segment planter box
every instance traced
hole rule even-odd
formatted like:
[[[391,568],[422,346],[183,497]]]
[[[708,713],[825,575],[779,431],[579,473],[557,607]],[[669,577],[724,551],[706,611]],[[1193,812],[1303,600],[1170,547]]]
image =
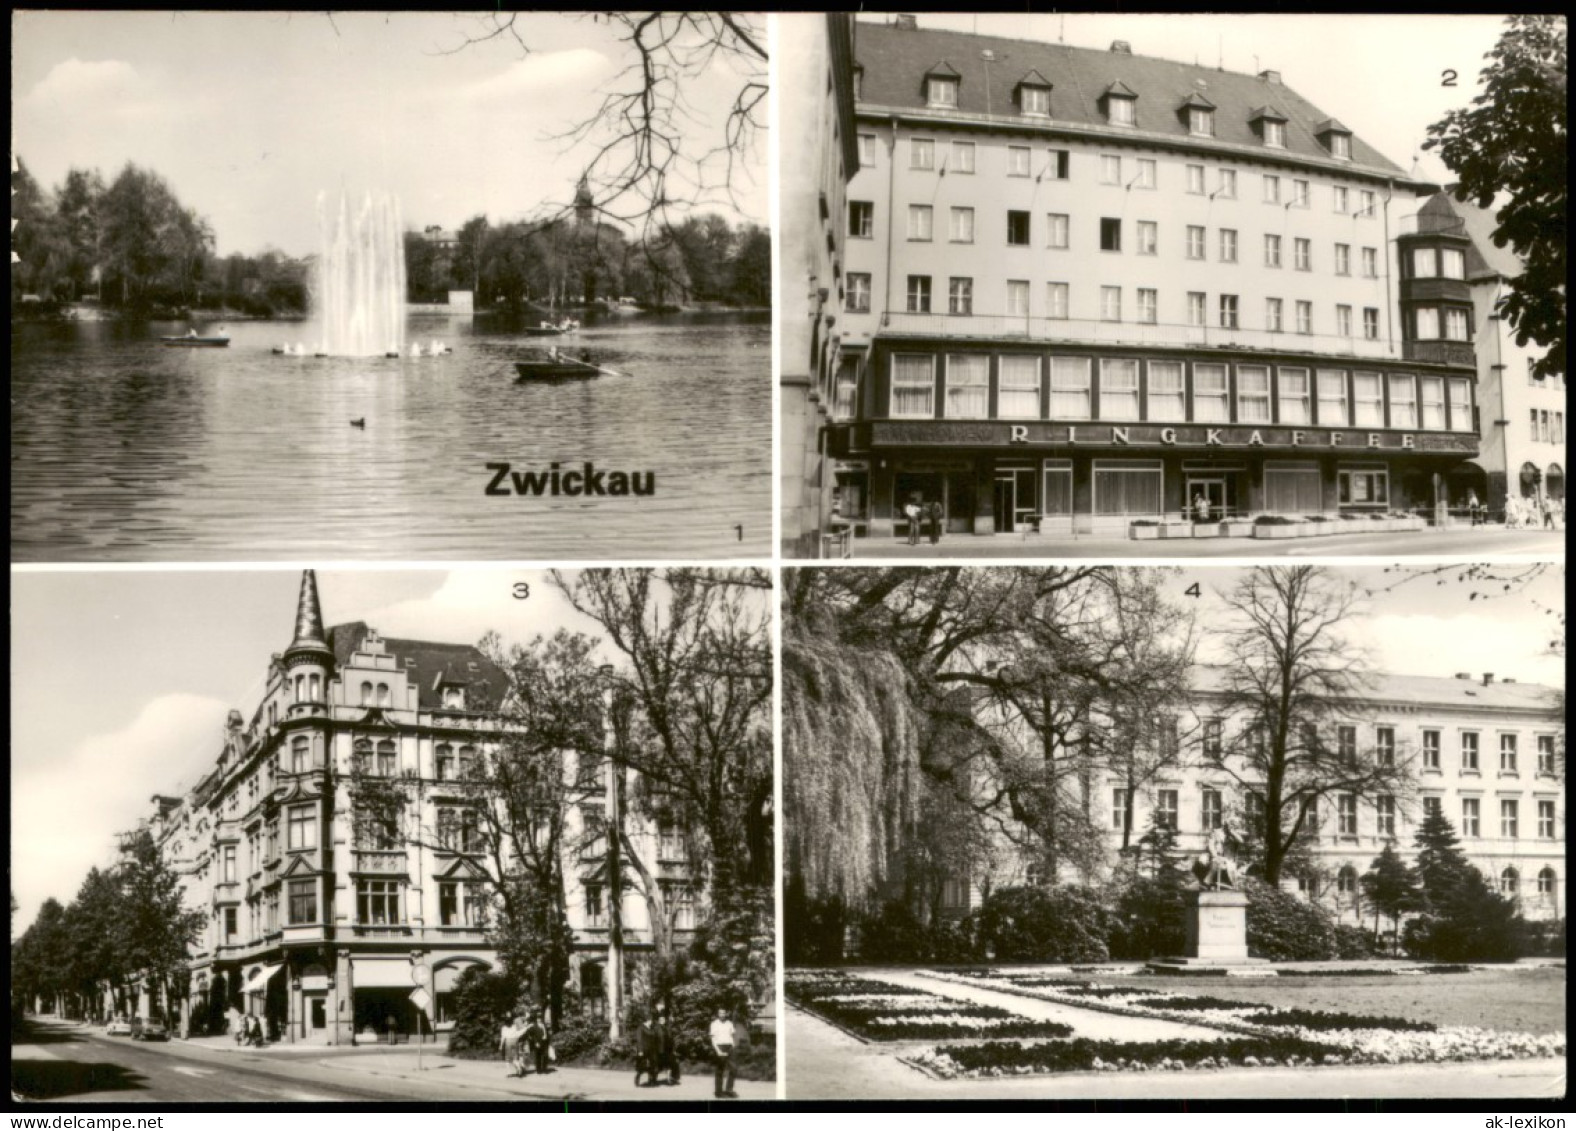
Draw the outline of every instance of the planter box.
[[[1195,523],[1192,528],[1192,538],[1214,538],[1221,536],[1221,523]]]
[[[1249,521],[1228,521],[1220,523],[1220,532],[1223,537],[1253,537],[1254,525]]]
[[[1253,537],[1259,539],[1289,539],[1301,536],[1298,525],[1256,525],[1253,529]]]
[[[1160,526],[1130,526],[1128,531],[1132,540],[1158,540],[1160,536]]]
[[[1167,524],[1158,528],[1161,532],[1161,539],[1192,539],[1192,524]]]
[[[1309,536],[1319,537],[1336,533],[1337,529],[1333,523],[1327,522],[1314,523],[1310,522],[1305,527],[1309,532]]]

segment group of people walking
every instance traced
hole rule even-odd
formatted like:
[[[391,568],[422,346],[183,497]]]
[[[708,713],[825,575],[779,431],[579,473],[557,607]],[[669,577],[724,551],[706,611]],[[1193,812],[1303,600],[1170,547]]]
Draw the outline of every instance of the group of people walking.
[[[1505,499],[1504,516],[1505,529],[1558,529],[1563,517],[1563,500],[1546,495],[1534,497],[1518,497],[1511,495]],[[1486,525],[1489,521],[1488,506],[1480,502],[1475,492],[1469,490],[1465,504],[1471,526]]]
[[[522,1010],[507,1022],[501,1030],[499,1046],[501,1056],[511,1067],[511,1076],[522,1077],[532,1068],[539,1075],[551,1072],[554,1058],[549,1031],[540,1010],[526,1011]]]
[[[919,545],[922,532],[928,532],[931,544],[939,544],[944,522],[944,506],[939,500],[924,502],[918,494],[912,496],[904,508],[904,514],[908,521],[908,545]]]
[[[228,1011],[228,1029],[237,1044],[248,1047],[263,1047],[266,1042],[265,1031],[261,1020],[257,1015],[243,1014],[233,1007]]]

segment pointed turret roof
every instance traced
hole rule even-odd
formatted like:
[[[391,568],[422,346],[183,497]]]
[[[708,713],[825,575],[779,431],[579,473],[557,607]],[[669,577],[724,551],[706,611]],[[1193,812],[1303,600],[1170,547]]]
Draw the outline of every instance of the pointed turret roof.
[[[314,570],[307,569],[303,571],[295,621],[294,638],[284,654],[287,659],[293,655],[306,652],[320,653],[331,658],[333,654],[328,644],[316,582]]]

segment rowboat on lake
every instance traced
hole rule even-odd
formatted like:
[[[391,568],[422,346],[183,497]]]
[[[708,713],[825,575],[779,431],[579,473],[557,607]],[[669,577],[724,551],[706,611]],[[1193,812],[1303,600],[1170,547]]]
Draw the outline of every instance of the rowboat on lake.
[[[167,347],[190,348],[227,348],[231,339],[227,336],[202,336],[188,335],[186,336],[165,336],[161,337],[162,344]]]
[[[515,363],[519,381],[547,381],[594,377],[608,371],[592,363],[570,360],[558,360],[542,359]]]

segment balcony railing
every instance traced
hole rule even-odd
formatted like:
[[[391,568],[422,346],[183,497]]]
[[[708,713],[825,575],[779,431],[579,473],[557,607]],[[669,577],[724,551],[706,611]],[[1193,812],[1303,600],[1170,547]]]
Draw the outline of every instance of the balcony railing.
[[[1305,353],[1366,359],[1402,360],[1399,344],[1384,340],[1335,335],[1189,325],[994,315],[961,315],[890,312],[882,318],[881,335],[908,335],[940,338],[1121,345],[1168,348],[1189,347],[1271,351],[1281,353]]]

